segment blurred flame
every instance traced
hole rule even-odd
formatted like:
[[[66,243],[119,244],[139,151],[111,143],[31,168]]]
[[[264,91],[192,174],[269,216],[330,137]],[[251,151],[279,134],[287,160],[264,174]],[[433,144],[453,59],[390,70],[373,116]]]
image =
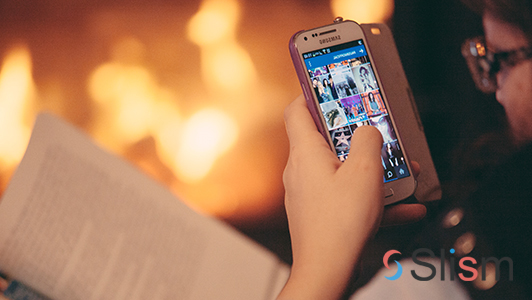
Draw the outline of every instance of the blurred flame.
[[[96,116],[96,126],[94,134],[98,139],[120,151],[125,147],[147,136],[156,135],[166,124],[180,119],[179,111],[174,102],[175,95],[168,90],[158,85],[153,75],[144,67],[127,53],[120,54],[115,53],[116,60],[100,65],[91,75],[89,81],[89,92],[97,105],[99,110]],[[118,44],[115,49],[131,49]],[[130,57],[126,62],[117,61],[124,57]],[[132,41],[128,37],[127,44]]]
[[[343,17],[345,19],[353,20],[359,23],[383,23],[390,19],[394,10],[394,0],[374,0],[370,1],[366,0],[332,0],[331,5],[334,15]]]
[[[205,177],[212,167],[217,158],[226,152],[236,141],[238,133],[238,128],[234,121],[223,112],[212,108],[208,108],[200,111],[192,116],[185,124],[175,162],[179,177],[188,182],[195,182]]]
[[[256,83],[257,73],[254,65],[249,55],[238,43],[236,39],[236,27],[240,18],[239,3],[235,0],[204,0],[198,12],[190,19],[188,26],[188,31],[189,39],[201,47],[202,68],[205,84],[214,90],[222,90],[231,92],[240,91],[243,89],[252,89]]]
[[[240,136],[245,136],[257,119],[266,115],[258,100],[249,106],[249,97],[258,87],[258,73],[250,55],[237,41],[237,28],[241,15],[239,0],[204,0],[198,11],[188,22],[188,38],[199,47],[201,60],[202,88],[206,86],[207,92],[197,99],[178,99],[176,92],[160,84],[154,72],[148,66],[144,60],[147,49],[141,41],[129,35],[115,42],[111,50],[111,59],[94,69],[89,78],[88,91],[95,105],[93,136],[116,152],[124,154],[139,145],[152,145],[149,151],[157,152],[159,173],[163,168],[174,176],[166,177],[170,188],[193,207],[210,214],[228,216],[241,208],[242,200],[254,198],[256,193],[262,197],[272,187],[271,178],[252,167],[246,168],[237,176],[239,184],[243,182],[244,188],[234,189],[234,178],[228,178],[227,173],[238,172],[235,162],[242,158],[242,153],[235,154],[234,146]],[[182,100],[187,100],[186,110],[192,108],[194,113],[188,114],[179,105]],[[245,162],[255,162],[252,158],[245,156]],[[158,173],[156,167],[147,172]],[[227,161],[218,161],[224,156]],[[258,163],[266,163],[264,159]]]
[[[206,83],[210,83],[217,87],[220,87],[226,90],[235,91],[244,90],[251,87],[255,82],[256,72],[252,61],[247,52],[235,43],[221,43],[218,47],[212,48],[206,47],[202,53],[203,60],[202,67]]]
[[[21,159],[29,134],[32,117],[39,108],[45,108],[83,127],[96,140],[107,148],[131,161],[167,186],[182,199],[203,212],[228,218],[256,220],[282,198],[282,186],[279,175],[283,168],[285,141],[282,133],[282,118],[278,118],[285,104],[282,99],[292,92],[285,82],[293,77],[285,74],[279,74],[282,88],[276,82],[262,81],[256,65],[269,63],[261,56],[271,48],[262,46],[263,37],[245,35],[247,46],[241,43],[239,32],[248,33],[257,28],[258,23],[239,31],[244,10],[240,0],[202,0],[184,3],[145,6],[133,4],[127,9],[94,5],[90,9],[77,12],[80,18],[63,24],[74,27],[67,32],[57,31],[53,22],[43,22],[42,32],[55,38],[40,41],[37,86],[32,81],[30,53],[23,47],[12,49],[0,66],[0,163],[0,186],[10,176],[4,169],[8,160],[12,167]],[[272,20],[287,20],[283,15],[301,9],[288,0],[276,12],[260,4],[259,9],[267,8]],[[15,21],[13,35],[25,35],[28,24]],[[323,13],[323,5],[305,7],[313,13]],[[107,61],[101,61],[103,46],[110,50]],[[256,93],[267,84],[269,93]],[[187,38],[197,46],[192,47],[182,38]],[[81,50],[87,59],[77,59]],[[246,3],[246,11],[255,8]],[[288,25],[297,25],[293,17]],[[192,15],[190,9],[200,8]],[[38,97],[32,98],[38,87]]]
[[[99,108],[96,118],[96,128],[94,133],[100,141],[123,152],[126,147],[148,136],[155,137],[158,153],[162,161],[184,182],[197,182],[206,176],[219,156],[225,152],[235,143],[238,133],[238,126],[228,115],[214,108],[205,108],[195,114],[187,120],[180,115],[174,96],[166,89],[158,85],[154,75],[146,68],[142,66],[140,57],[135,57],[141,47],[130,38],[126,38],[114,46],[113,60],[96,68],[90,77],[89,84],[89,91]],[[136,46],[125,48],[124,44]]]
[[[90,88],[91,94],[99,105],[103,113],[99,118],[109,118],[111,122],[106,122],[107,128],[102,128],[103,132],[99,132],[100,135],[110,135],[119,136],[123,144],[130,144],[148,135],[154,122],[158,118],[154,111],[157,111],[156,100],[157,89],[153,85],[153,80],[151,75],[147,70],[140,66],[132,66],[122,65],[118,63],[109,63],[101,66],[94,72],[91,78]]]
[[[201,46],[204,46],[234,39],[234,35],[240,13],[237,1],[233,0],[205,0],[202,4],[197,14],[193,16],[189,23],[188,31],[189,37],[193,42]]]
[[[21,46],[16,46],[11,49],[5,57],[0,73],[0,161],[3,168],[8,169],[12,167],[19,162],[23,155],[29,138],[31,127],[25,121],[25,116],[28,112],[28,105],[30,100],[34,96],[35,88],[31,73],[32,67],[31,56],[27,47]]]

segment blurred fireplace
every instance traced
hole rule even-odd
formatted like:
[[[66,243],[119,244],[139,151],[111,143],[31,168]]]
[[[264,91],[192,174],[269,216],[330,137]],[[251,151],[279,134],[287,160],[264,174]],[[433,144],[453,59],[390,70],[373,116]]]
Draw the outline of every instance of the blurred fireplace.
[[[41,1],[31,4],[8,0],[0,4],[0,144],[0,192],[4,189],[24,150],[35,115],[40,111],[51,111],[83,129],[104,147],[127,159],[167,186],[184,201],[202,212],[220,217],[238,226],[251,226],[283,218],[282,209],[283,194],[282,173],[287,157],[288,146],[282,117],[284,107],[300,92],[287,50],[288,39],[295,31],[330,22],[334,16],[330,4],[322,1],[290,1],[276,0],[265,3],[254,1],[120,1],[109,3],[102,1]]]

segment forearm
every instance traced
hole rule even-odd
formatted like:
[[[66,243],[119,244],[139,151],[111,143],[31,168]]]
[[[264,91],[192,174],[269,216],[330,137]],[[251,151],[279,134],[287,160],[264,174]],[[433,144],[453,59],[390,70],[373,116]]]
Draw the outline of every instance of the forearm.
[[[359,231],[355,230],[339,230],[336,226],[327,229],[322,226],[311,229],[313,232],[322,238],[305,240],[293,239],[293,254],[294,260],[290,277],[278,299],[288,299],[292,300],[301,299],[338,299],[343,295],[363,252],[365,245],[372,235],[372,230]],[[349,219],[358,221],[353,222],[351,226],[355,228],[363,228],[371,214],[364,215],[356,213]]]
[[[315,257],[310,261],[300,261],[300,263],[295,262],[289,279],[277,300],[290,300],[305,299],[309,300],[316,299],[337,299],[342,296],[354,270],[359,254],[339,254],[343,251],[338,251],[333,256],[329,255],[328,256],[322,255]]]

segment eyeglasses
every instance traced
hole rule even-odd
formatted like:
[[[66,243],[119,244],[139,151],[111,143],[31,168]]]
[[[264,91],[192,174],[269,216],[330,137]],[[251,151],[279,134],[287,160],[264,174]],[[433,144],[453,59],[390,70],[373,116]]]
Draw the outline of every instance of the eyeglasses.
[[[497,89],[497,84],[496,75],[502,68],[514,66],[525,60],[532,58],[532,47],[525,47],[509,51],[501,52],[492,52],[487,48],[484,37],[474,37],[476,38],[467,39],[462,46],[462,54],[466,61],[474,81],[478,89],[485,93],[494,93]]]

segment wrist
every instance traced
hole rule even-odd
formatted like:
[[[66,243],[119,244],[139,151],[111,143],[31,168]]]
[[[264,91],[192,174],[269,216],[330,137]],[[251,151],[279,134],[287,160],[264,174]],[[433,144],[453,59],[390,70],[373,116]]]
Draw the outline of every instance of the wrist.
[[[297,259],[295,259],[289,279],[278,299],[288,299],[292,300],[301,299],[338,299],[343,295],[355,268],[360,251],[355,252],[345,249],[335,249],[334,255],[324,255],[322,252],[312,256],[308,254]]]

